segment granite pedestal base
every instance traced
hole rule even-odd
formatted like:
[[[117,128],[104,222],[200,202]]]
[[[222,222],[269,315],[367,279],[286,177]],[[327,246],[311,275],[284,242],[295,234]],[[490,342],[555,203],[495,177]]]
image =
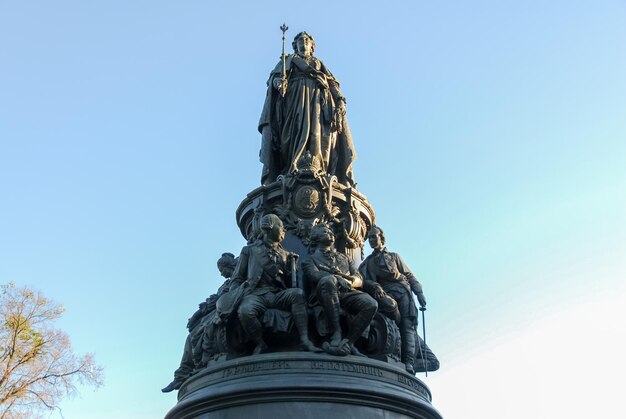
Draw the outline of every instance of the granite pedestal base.
[[[396,366],[368,358],[351,356],[340,357],[304,352],[283,352],[245,357],[214,364],[187,380],[179,391],[177,404],[166,414],[166,419],[238,419],[242,418],[261,419],[401,419],[443,419],[431,404],[431,394],[425,384]]]

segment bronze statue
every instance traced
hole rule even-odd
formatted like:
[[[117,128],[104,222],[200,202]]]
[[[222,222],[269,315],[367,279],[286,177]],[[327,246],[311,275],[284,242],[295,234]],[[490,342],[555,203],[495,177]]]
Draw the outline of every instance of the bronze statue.
[[[226,280],[220,287],[216,294],[211,295],[206,301],[199,304],[199,308],[188,321],[187,326],[189,333],[186,339],[183,353],[179,368],[174,373],[174,380],[163,389],[162,392],[169,392],[179,389],[184,381],[200,368],[206,364],[204,353],[210,345],[206,341],[214,339],[215,329],[215,323],[217,319],[216,310],[216,303],[221,295],[229,291],[230,283],[230,278],[234,271],[237,261],[235,257],[232,253],[225,253],[217,260],[217,266],[220,273]]]
[[[301,343],[307,351],[322,351],[312,343],[308,336],[308,317],[303,290],[299,288],[293,288],[297,255],[284,250],[280,244],[286,234],[282,222],[275,214],[269,214],[262,217],[261,222],[262,238],[254,243],[243,248],[233,275],[230,293],[235,293],[241,296],[232,302],[231,312],[236,312],[243,330],[256,344],[253,354],[265,352],[268,347],[263,337],[263,327],[260,320],[267,309],[274,308],[290,311],[299,334]]]
[[[326,352],[337,355],[361,355],[354,345],[355,342],[368,327],[377,310],[377,302],[368,294],[358,290],[362,284],[362,280],[355,266],[347,257],[334,249],[334,234],[327,224],[322,223],[315,226],[312,230],[310,236],[311,244],[317,248],[302,264],[305,279],[310,285],[310,306],[321,305],[324,314],[330,327],[330,342],[324,342],[323,348]],[[345,309],[351,317],[347,335],[343,339],[340,321],[340,315],[341,308]],[[319,331],[324,337],[326,330]]]
[[[390,252],[386,249],[384,232],[378,226],[373,226],[368,235],[369,244],[375,250],[362,263],[359,268],[364,280],[364,288],[377,300],[382,311],[393,312],[394,308],[389,308],[389,296],[395,301],[400,318],[399,325],[401,337],[401,359],[408,373],[415,373],[414,365],[416,350],[416,343],[417,309],[412,294],[416,295],[421,307],[426,307],[426,302],[421,285],[398,254]]]
[[[294,173],[299,170],[298,163],[308,152],[320,167],[322,172],[337,176],[339,182],[349,185],[354,185],[352,165],[356,155],[346,118],[346,100],[339,90],[339,83],[321,61],[313,55],[316,45],[312,36],[305,32],[300,32],[294,39],[292,45],[295,53],[284,56],[269,76],[267,93],[258,128],[262,136],[260,160],[263,164],[262,181],[264,185],[274,182],[279,175]]]

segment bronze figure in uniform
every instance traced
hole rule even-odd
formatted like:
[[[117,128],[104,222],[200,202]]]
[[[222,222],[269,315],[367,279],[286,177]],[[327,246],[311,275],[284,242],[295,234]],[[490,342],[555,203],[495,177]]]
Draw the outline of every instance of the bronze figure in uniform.
[[[243,248],[236,268],[232,278],[230,293],[241,292],[241,298],[231,310],[236,311],[239,320],[244,331],[255,343],[253,354],[265,352],[268,348],[263,336],[263,329],[261,318],[267,309],[274,308],[290,311],[299,334],[301,343],[307,351],[322,351],[310,341],[308,334],[308,318],[304,294],[301,288],[292,288],[292,275],[295,270],[297,254],[286,251],[281,245],[285,232],[282,221],[275,214],[269,214],[262,217],[261,222],[262,238],[254,243]]]
[[[415,294],[421,307],[425,307],[426,303],[421,284],[417,280],[400,256],[396,253],[390,252],[386,249],[384,232],[378,226],[373,226],[368,235],[369,244],[375,250],[362,263],[359,268],[364,280],[364,289],[376,298],[382,312],[394,311],[394,307],[389,307],[390,297],[396,302],[399,315],[399,325],[401,336],[401,357],[406,369],[410,373],[414,373],[414,362],[416,351],[416,330],[418,318],[416,305],[412,295]]]
[[[237,263],[235,256],[231,253],[225,253],[217,260],[217,266],[222,276],[226,279],[215,294],[213,294],[203,302],[199,304],[199,308],[188,321],[187,327],[189,332],[185,342],[183,353],[179,368],[174,373],[174,380],[161,391],[168,392],[179,389],[184,381],[205,364],[203,360],[204,353],[209,345],[207,342],[214,339],[215,330],[215,326],[217,318],[216,311],[216,303],[221,295],[229,291],[230,283],[230,279]]]
[[[358,290],[362,284],[362,279],[353,263],[344,255],[336,251],[333,246],[334,240],[334,235],[328,225],[322,223],[315,226],[312,230],[310,236],[311,244],[317,248],[302,264],[305,280],[310,286],[310,305],[321,304],[329,326],[331,335],[330,342],[325,342],[323,347],[326,352],[337,355],[360,355],[354,344],[369,325],[377,310],[377,302],[368,294]],[[351,317],[346,336],[343,338],[340,322],[340,313],[342,308],[348,312]]]

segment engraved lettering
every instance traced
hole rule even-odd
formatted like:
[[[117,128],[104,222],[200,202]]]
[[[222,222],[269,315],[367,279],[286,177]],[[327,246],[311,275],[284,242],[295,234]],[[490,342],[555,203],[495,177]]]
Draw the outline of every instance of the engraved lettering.
[[[365,375],[370,375],[378,377],[382,377],[384,375],[382,370],[376,367],[369,366],[363,365],[356,365],[342,362],[334,361],[311,361],[311,369],[317,369],[330,370],[346,372],[357,373]]]
[[[417,381],[411,379],[403,375],[398,374],[397,377],[397,381],[400,383],[408,386],[415,390],[422,395],[427,399],[430,400],[430,396],[429,395],[417,382]]]
[[[252,373],[259,371],[269,370],[284,369],[290,369],[291,367],[287,361],[274,361],[272,362],[266,362],[246,365],[228,368],[223,371],[222,377],[225,378],[238,375]]]
[[[323,363],[322,361],[311,361],[311,368],[314,369],[322,369],[324,368]]]

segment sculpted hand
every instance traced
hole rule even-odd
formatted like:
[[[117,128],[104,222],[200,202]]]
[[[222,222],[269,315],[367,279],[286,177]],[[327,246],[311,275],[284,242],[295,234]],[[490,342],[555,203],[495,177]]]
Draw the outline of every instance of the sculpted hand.
[[[385,298],[384,297],[385,293],[381,287],[377,287],[375,291],[374,292],[374,298],[379,299]]]
[[[337,284],[340,290],[341,289],[346,290],[350,290],[352,289],[352,285],[349,281],[342,277],[338,276],[337,279]]]
[[[334,129],[338,133],[342,133],[345,120],[346,111],[345,104],[341,104],[334,109],[333,122],[332,124]]]
[[[352,281],[351,279],[352,284],[352,288],[357,289],[357,288],[361,288],[363,284],[362,278],[360,276],[356,275],[354,276],[352,276]]]
[[[286,79],[284,80],[281,78],[276,78],[273,80],[273,84],[274,88],[278,90],[284,96],[286,93],[288,85],[288,81]]]
[[[394,279],[398,281],[401,281],[408,282],[408,281],[407,277],[403,274],[399,272],[396,272],[394,276]]]
[[[426,302],[425,297],[423,293],[424,292],[420,292],[416,294],[418,301],[421,307],[425,307],[426,306]]]

